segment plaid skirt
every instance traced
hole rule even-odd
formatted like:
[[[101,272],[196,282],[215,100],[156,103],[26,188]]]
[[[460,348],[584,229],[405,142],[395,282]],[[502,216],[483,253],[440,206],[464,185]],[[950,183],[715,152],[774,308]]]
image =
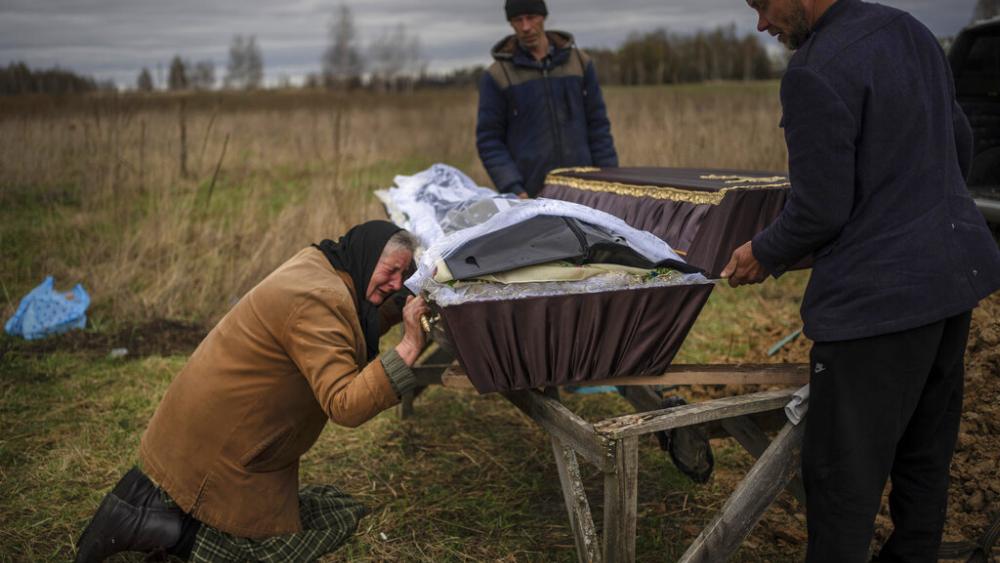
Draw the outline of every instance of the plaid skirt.
[[[204,563],[227,562],[311,562],[326,554],[333,552],[346,542],[356,530],[359,521],[368,511],[362,504],[332,485],[308,485],[299,491],[300,514],[303,530],[297,533],[262,539],[250,539],[237,537],[220,531],[203,524],[197,533],[194,545],[188,561]]]

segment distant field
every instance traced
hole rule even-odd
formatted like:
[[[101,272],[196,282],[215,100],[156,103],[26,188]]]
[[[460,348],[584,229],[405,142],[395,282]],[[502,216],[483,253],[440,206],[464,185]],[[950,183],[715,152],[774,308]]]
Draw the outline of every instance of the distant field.
[[[0,227],[2,311],[6,320],[23,294],[51,273],[63,287],[81,281],[93,295],[92,327],[81,334],[35,345],[0,338],[0,561],[67,560],[74,541],[104,493],[134,460],[139,436],[170,379],[183,364],[192,339],[275,266],[303,246],[326,237],[336,237],[358,221],[383,216],[370,191],[391,185],[393,175],[414,173],[437,161],[453,164],[488,186],[474,149],[475,92],[445,91],[396,96],[278,93],[69,99],[0,99]],[[542,433],[503,399],[435,388],[417,401],[417,418],[401,424],[391,412],[355,431],[330,426],[303,463],[303,481],[335,483],[364,500],[375,512],[362,522],[359,538],[330,560],[392,561],[575,561],[549,445]],[[611,89],[606,94],[622,164],[784,170],[785,155],[778,119],[776,83]],[[717,473],[710,484],[696,487],[679,474],[651,439],[641,443],[638,553],[640,561],[674,560],[718,508],[751,460],[729,440],[716,443]],[[768,346],[798,326],[797,309],[806,275],[799,273],[757,288],[716,291],[678,358],[687,362],[761,361]],[[801,559],[804,528],[790,498],[782,498],[737,557],[737,561],[789,561]],[[569,396],[569,405],[594,419],[629,409],[616,395]],[[773,360],[803,361],[807,344],[800,339]],[[109,348],[127,343],[135,352],[124,360],[107,359]],[[588,488],[600,490],[601,474],[585,469]],[[149,319],[191,320],[193,326],[160,323],[148,330]]]
[[[161,316],[209,321],[223,314],[233,301],[294,251],[321,238],[338,236],[353,224],[383,215],[370,192],[391,185],[394,175],[414,173],[437,161],[455,165],[484,185],[490,184],[478,161],[474,144],[476,92],[448,90],[401,95],[334,95],[311,92],[263,92],[255,95],[123,96],[112,98],[0,98],[0,245],[4,250],[2,311],[9,316],[19,296],[52,273],[63,284],[83,282],[94,298],[93,313],[103,323]],[[622,165],[697,166],[783,171],[785,154],[778,123],[776,83],[741,83],[609,90],[606,95]]]

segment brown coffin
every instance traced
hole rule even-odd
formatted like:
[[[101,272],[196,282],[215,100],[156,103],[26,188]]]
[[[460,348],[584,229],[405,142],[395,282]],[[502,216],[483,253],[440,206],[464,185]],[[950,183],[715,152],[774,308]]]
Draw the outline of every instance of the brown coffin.
[[[651,232],[665,241],[684,256],[687,262],[703,269],[710,278],[716,278],[727,263],[733,250],[750,239],[774,220],[782,209],[790,187],[787,177],[781,174],[727,170],[660,168],[624,168],[602,169],[588,168],[556,171],[549,175],[540,196],[582,204],[617,216],[633,227]]]
[[[711,293],[712,283],[597,293],[530,298],[517,300],[472,302],[438,309],[458,359],[475,387],[481,393],[570,384],[619,376],[661,374],[666,370]]]
[[[482,393],[506,391],[638,375],[659,375],[669,366],[713,289],[713,283],[502,301],[473,302],[437,309],[452,348],[474,386]],[[583,204],[617,216],[633,226],[653,233],[684,254],[688,262],[704,269],[709,277],[716,278],[734,249],[775,220],[784,203],[789,183],[783,175],[734,171],[645,168],[563,170],[550,175],[541,196]]]

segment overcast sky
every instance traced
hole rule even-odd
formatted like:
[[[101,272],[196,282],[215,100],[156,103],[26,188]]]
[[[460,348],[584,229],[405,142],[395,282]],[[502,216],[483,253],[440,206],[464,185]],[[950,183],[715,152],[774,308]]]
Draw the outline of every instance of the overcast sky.
[[[321,54],[327,43],[328,26],[339,0],[0,0],[0,64],[22,60],[33,68],[63,67],[102,79],[111,79],[123,86],[132,86],[140,69],[146,65],[157,78],[159,65],[164,76],[169,60],[176,54],[193,61],[212,59],[217,65],[217,77],[222,78],[231,36],[235,34],[255,34],[264,58],[266,79],[272,84],[283,75],[297,82],[308,73],[318,71]],[[400,22],[419,36],[433,72],[489,62],[488,52],[493,43],[509,31],[502,15],[503,0],[357,0],[345,3],[352,9],[363,46]],[[547,28],[571,31],[583,47],[617,47],[631,31],[647,31],[662,27],[672,32],[687,32],[734,23],[742,34],[753,32],[755,19],[742,0],[548,0],[550,15]],[[886,4],[910,11],[939,36],[952,36],[970,20],[975,0],[882,0]],[[769,48],[776,49],[775,39],[761,38]]]

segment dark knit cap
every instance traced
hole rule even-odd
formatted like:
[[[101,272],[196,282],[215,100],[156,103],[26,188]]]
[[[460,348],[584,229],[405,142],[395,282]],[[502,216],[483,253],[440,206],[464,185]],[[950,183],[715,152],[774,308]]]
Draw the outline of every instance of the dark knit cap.
[[[547,16],[548,12],[544,0],[506,0],[505,9],[508,22],[517,16],[526,15],[536,15]]]

